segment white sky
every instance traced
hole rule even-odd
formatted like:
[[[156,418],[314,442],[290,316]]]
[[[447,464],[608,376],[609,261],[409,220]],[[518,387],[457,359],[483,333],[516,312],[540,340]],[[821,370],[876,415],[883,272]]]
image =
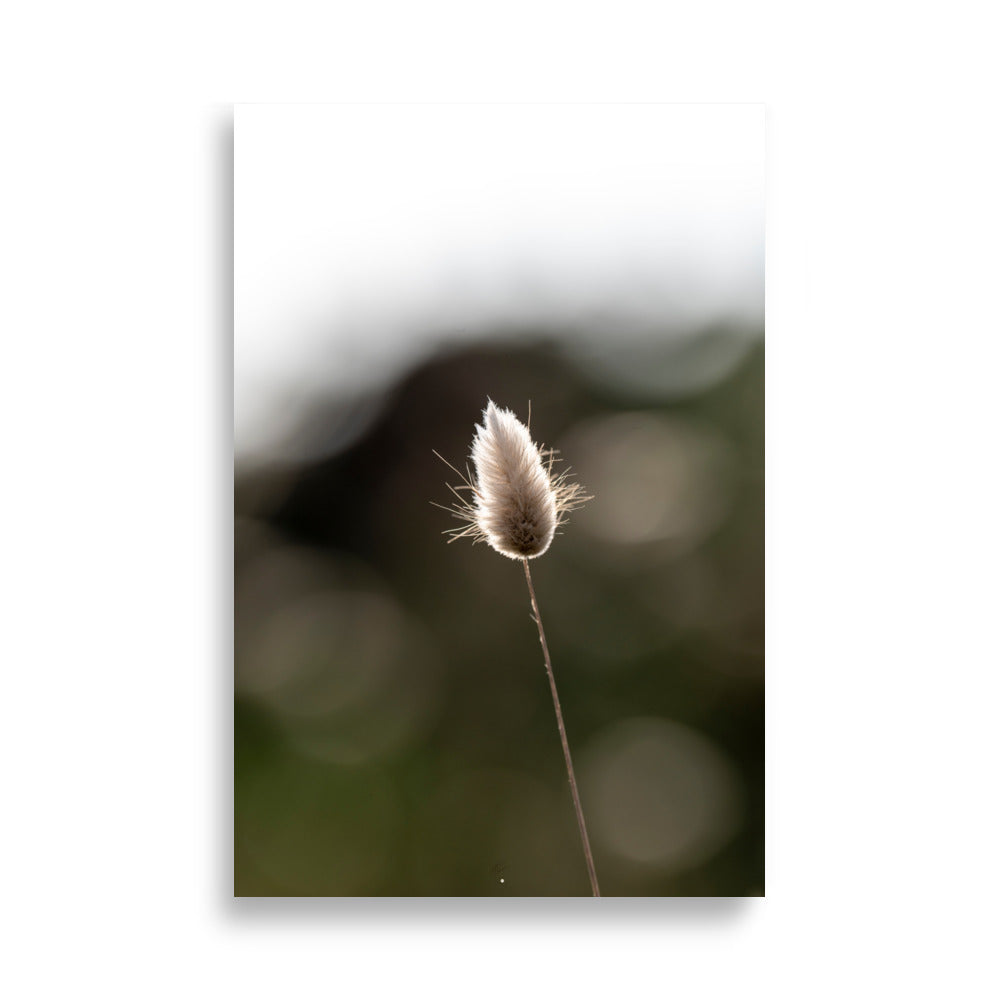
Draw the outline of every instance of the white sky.
[[[522,321],[586,324],[599,313],[605,325],[589,331],[593,337],[619,336],[659,319],[687,326],[720,318],[760,322],[763,303],[763,107],[759,105],[246,105],[236,108],[235,207],[235,427],[237,455],[253,454],[274,445],[316,390],[362,385],[394,374],[444,334],[473,337],[486,326]]]

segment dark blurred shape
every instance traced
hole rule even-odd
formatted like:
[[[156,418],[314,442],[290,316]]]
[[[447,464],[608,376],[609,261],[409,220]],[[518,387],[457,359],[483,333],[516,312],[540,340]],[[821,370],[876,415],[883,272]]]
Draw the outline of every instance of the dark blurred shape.
[[[486,396],[530,419],[535,438],[558,448],[594,497],[532,568],[592,835],[597,871],[606,895],[748,895],[763,891],[763,348],[759,335],[711,332],[695,337],[615,352],[613,371],[566,347],[566,337],[524,337],[518,345],[481,346],[431,358],[382,395],[321,403],[300,429],[315,461],[236,469],[236,893],[240,895],[589,895],[549,692],[520,567],[482,545],[446,544],[449,516],[428,502],[450,503],[445,483],[455,478],[430,452],[463,466]],[[673,376],[668,377],[670,351],[683,351]]]

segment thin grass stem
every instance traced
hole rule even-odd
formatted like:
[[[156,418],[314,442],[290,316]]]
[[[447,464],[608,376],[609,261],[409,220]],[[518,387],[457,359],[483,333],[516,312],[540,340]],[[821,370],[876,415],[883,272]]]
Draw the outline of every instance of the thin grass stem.
[[[577,785],[555,680],[540,613],[532,582],[528,558],[523,558],[523,564],[535,621],[537,625],[553,699],[559,732],[562,744],[575,811],[592,889],[594,897],[600,897],[600,893]]]

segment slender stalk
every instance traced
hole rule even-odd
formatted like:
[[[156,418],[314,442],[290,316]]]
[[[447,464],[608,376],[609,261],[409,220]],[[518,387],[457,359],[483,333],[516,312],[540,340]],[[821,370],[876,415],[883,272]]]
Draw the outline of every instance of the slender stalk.
[[[600,893],[592,855],[576,782],[571,756],[549,653],[537,601],[533,587],[528,558],[523,558],[523,564],[535,620],[537,625],[553,699],[559,732],[562,744],[575,810],[592,889],[594,897],[599,897]]]

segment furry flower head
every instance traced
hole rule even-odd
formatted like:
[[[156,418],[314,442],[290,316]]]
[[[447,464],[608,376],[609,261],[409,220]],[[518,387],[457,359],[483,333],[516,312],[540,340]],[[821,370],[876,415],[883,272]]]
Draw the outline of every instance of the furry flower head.
[[[486,540],[497,552],[515,559],[535,558],[547,551],[559,525],[565,522],[565,515],[588,499],[580,485],[568,482],[569,470],[554,476],[555,450],[539,447],[532,441],[529,430],[511,410],[499,408],[489,400],[481,425],[476,425],[471,454],[476,476],[464,475],[449,465],[463,480],[459,487],[449,487],[459,502],[448,510],[465,525],[452,530],[453,538],[472,537],[474,541]],[[471,499],[458,491],[471,493]]]

